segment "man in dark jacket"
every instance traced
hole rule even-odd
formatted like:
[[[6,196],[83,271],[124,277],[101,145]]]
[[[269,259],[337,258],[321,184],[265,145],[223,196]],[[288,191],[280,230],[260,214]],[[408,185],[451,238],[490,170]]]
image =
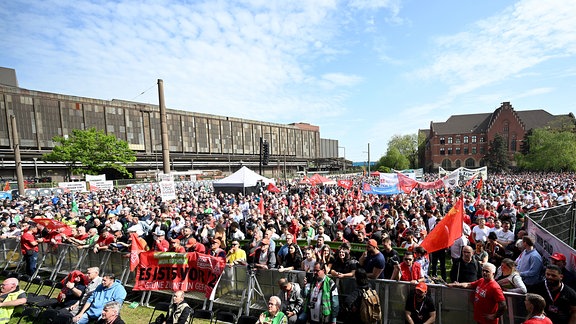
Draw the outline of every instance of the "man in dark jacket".
[[[464,283],[473,282],[481,278],[482,274],[482,267],[477,260],[472,257],[474,252],[471,246],[465,246],[462,250],[462,255],[453,265],[450,274],[451,281],[454,282]]]
[[[120,315],[121,303],[114,301],[106,303],[102,311],[101,317],[96,324],[125,324],[125,322],[121,319]]]
[[[172,303],[168,311],[166,321],[164,321],[164,324],[188,324],[191,312],[191,308],[184,300],[184,291],[176,291],[173,296]]]

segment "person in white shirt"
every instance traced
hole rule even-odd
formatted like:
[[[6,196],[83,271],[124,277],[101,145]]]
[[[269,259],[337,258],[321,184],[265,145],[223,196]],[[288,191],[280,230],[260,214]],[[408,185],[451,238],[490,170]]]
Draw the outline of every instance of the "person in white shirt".
[[[482,241],[480,242],[485,242],[487,241],[487,237],[489,233],[489,228],[484,224],[486,223],[485,218],[479,216],[476,220],[478,224],[478,225],[474,227],[472,231],[472,235],[473,239],[477,242]]]
[[[498,231],[496,231],[497,239],[498,243],[505,247],[512,243],[514,240],[514,234],[510,229],[510,223],[509,221],[506,221],[502,222],[502,229]]]
[[[470,229],[468,225],[464,223],[463,224],[463,232],[462,236],[455,241],[450,248],[450,252],[453,262],[461,257],[461,252],[463,247],[468,245],[469,243],[468,237],[470,234]]]

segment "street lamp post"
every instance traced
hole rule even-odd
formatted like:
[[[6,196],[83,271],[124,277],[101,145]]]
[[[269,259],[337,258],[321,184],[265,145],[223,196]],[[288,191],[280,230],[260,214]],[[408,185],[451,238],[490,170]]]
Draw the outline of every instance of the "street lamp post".
[[[344,153],[343,160],[343,172],[346,173],[346,148],[343,146],[338,146],[339,149],[342,148]]]
[[[35,173],[35,177],[37,180],[39,176],[38,175],[37,160],[38,158],[37,157],[33,157],[34,165]]]

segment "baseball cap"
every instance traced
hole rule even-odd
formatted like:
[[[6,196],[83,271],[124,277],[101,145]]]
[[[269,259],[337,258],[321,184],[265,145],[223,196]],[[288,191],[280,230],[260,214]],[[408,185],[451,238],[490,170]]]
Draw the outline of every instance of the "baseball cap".
[[[371,239],[369,240],[368,240],[367,244],[374,247],[378,248],[378,243],[375,241],[377,240]]]
[[[561,253],[555,252],[555,254],[554,252],[550,258],[558,261],[566,261],[566,256]]]
[[[425,293],[427,292],[428,288],[426,284],[427,283],[421,282],[420,282],[416,285],[415,289],[419,290]]]
[[[163,236],[165,235],[165,231],[161,230],[158,231],[153,233],[154,235],[159,236]]]
[[[262,244],[260,245],[268,245],[270,244],[270,240],[267,238],[263,238],[260,243]]]
[[[365,229],[365,225],[361,223],[359,224],[357,224],[355,228],[356,231],[363,231]]]

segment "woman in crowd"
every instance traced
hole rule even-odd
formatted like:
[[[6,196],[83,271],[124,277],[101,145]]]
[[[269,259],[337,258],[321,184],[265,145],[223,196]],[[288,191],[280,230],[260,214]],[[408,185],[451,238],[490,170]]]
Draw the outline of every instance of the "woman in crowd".
[[[355,276],[356,267],[357,261],[351,258],[350,253],[350,247],[346,244],[342,244],[338,250],[335,258],[331,268],[330,274],[335,278],[345,278],[343,277],[351,278]]]
[[[477,241],[475,245],[476,248],[473,256],[475,260],[479,261],[481,265],[482,265],[488,261],[488,252],[485,251],[484,247],[484,243],[481,241]]]
[[[322,248],[320,250],[316,259],[326,264],[327,269],[327,273],[330,273],[331,266],[333,265],[334,261],[334,257],[332,253],[332,251],[329,245],[325,244],[324,244]]]
[[[501,265],[496,274],[495,278],[497,282],[501,287],[504,291],[524,294],[528,291],[520,275],[516,269],[516,266],[514,261],[508,258],[502,260]]]
[[[300,270],[302,265],[302,259],[300,254],[297,249],[298,248],[296,244],[295,243],[291,243],[288,247],[288,254],[286,255],[282,264],[279,268],[280,273],[281,272],[289,270]]]

